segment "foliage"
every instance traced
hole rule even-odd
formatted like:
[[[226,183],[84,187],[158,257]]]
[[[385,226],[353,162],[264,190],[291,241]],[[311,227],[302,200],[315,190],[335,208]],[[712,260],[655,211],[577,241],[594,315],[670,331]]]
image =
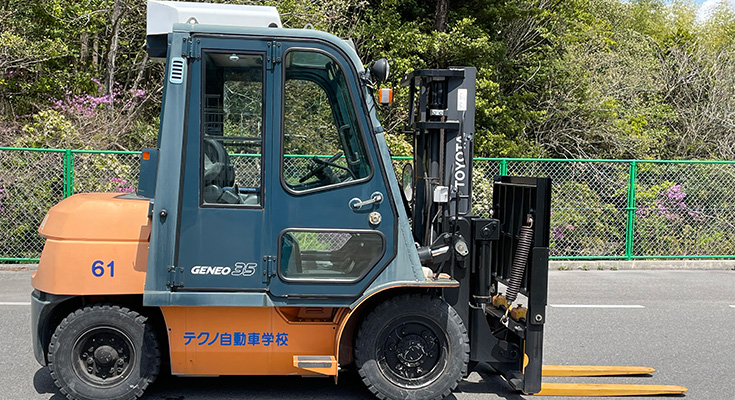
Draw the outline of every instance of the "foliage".
[[[560,193],[565,193],[564,204],[557,204],[551,217],[551,254],[556,255],[560,254],[578,256],[603,255],[622,255],[624,250],[625,224],[625,217],[622,211],[612,202],[605,200],[604,194],[594,190],[585,182],[568,181],[556,186],[553,191]]]
[[[143,125],[154,126],[159,101],[162,72],[162,66],[150,61],[145,52],[145,0],[86,0],[71,2],[44,0],[29,2],[9,0],[0,5],[0,37],[4,45],[0,52],[0,125],[8,125],[16,129],[23,127],[22,133],[16,131],[14,135],[0,135],[0,145],[24,144],[43,147],[65,145],[106,149],[136,149],[151,144],[155,136],[139,134],[153,130]],[[117,100],[123,92],[133,103]],[[90,103],[92,97],[106,101],[95,104]]]
[[[411,141],[402,131],[407,113],[407,90],[398,84],[410,69],[470,65],[477,68],[475,151],[476,156],[514,157],[735,158],[735,13],[727,1],[719,4],[705,17],[697,17],[698,8],[692,0],[580,0],[448,1],[446,10],[418,0],[236,0],[227,2],[278,6],[285,26],[298,29],[307,25],[352,39],[365,63],[380,57],[390,58],[393,76],[387,84],[395,89],[395,104],[380,109],[390,148],[406,155]],[[0,7],[0,145],[24,144],[35,146],[75,146],[108,149],[133,149],[153,145],[159,111],[163,66],[149,60],[145,52],[145,0],[18,1],[7,0]]]
[[[385,134],[385,139],[390,151],[393,156],[413,156],[413,146],[407,141],[397,135],[388,133],[389,134]]]
[[[595,0],[580,9],[574,23],[560,44],[560,56],[551,60],[555,72],[548,83],[548,91],[542,106],[544,116],[540,124],[534,128],[543,148],[553,154],[567,157],[622,158],[732,158],[732,109],[735,87],[732,83],[733,36],[726,37],[727,27],[733,25],[733,17],[727,5],[723,5],[707,20],[701,23],[695,18],[696,9],[692,3],[677,1],[670,5],[661,0],[639,0],[628,2],[613,0]]]

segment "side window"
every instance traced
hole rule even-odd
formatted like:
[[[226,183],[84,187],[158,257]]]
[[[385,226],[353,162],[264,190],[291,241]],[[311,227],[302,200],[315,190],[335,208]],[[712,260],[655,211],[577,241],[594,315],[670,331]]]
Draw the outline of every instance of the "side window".
[[[296,280],[353,281],[359,279],[376,264],[383,254],[384,244],[383,236],[374,231],[354,232],[320,230],[306,231],[286,231],[281,237],[280,249],[280,275],[287,280],[292,279]]]
[[[203,119],[201,173],[201,197],[203,204],[249,205],[257,206],[262,204],[262,187],[263,105],[263,56],[259,54],[210,53],[204,53],[204,91],[202,115]]]
[[[285,77],[284,88],[284,111],[282,173],[282,178],[287,188],[298,192],[361,179],[369,176],[371,170],[352,100],[344,73],[338,63],[328,55],[320,52],[300,50],[292,50],[287,52],[284,58]]]

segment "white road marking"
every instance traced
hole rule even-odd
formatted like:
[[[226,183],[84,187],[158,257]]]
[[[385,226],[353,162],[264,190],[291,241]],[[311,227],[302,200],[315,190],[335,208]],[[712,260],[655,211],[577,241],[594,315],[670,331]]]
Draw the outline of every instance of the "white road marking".
[[[615,309],[639,309],[646,308],[642,305],[595,305],[573,304],[552,304],[551,307],[558,308],[592,308]]]
[[[735,308],[735,305],[730,305],[731,308]]]
[[[0,302],[0,306],[29,306],[32,304],[29,302]]]

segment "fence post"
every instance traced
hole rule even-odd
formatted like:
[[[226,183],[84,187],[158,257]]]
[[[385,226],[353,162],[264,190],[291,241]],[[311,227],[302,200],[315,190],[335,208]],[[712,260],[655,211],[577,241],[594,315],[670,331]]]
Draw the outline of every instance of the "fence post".
[[[637,172],[637,161],[631,161],[629,167],[629,172],[628,195],[626,210],[627,216],[626,220],[625,251],[625,260],[632,260],[633,253],[635,226],[636,198]]]
[[[506,159],[502,159],[500,160],[499,169],[499,175],[502,176],[506,176],[507,174],[507,166],[508,160]]]
[[[74,180],[73,171],[74,167],[73,162],[73,154],[71,150],[68,149],[64,151],[63,164],[63,197],[65,198],[73,195],[74,191]]]

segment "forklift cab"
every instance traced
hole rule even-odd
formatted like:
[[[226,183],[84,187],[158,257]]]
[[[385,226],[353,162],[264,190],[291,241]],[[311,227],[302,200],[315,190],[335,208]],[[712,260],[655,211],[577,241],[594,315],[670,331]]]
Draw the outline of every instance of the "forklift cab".
[[[150,249],[149,266],[174,266],[146,274],[146,303],[160,305],[182,305],[197,293],[212,293],[210,305],[220,305],[225,297],[246,297],[255,303],[293,303],[295,298],[308,298],[335,305],[347,305],[358,299],[396,255],[397,213],[389,179],[392,169],[370,91],[368,75],[348,43],[324,32],[263,27],[208,26],[197,24],[173,24],[173,31],[166,34],[167,69],[159,144],[168,150],[159,154],[155,187],[153,240],[168,243]],[[149,51],[163,38],[149,35]]]

